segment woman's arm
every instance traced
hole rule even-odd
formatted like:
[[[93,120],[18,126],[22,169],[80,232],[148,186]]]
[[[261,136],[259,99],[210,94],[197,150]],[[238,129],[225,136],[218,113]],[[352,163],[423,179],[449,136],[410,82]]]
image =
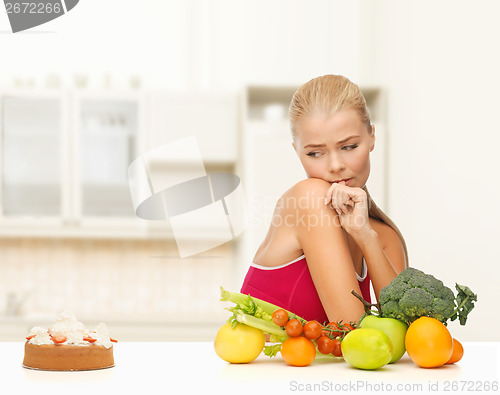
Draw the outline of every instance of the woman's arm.
[[[377,300],[379,299],[380,290],[389,284],[396,275],[407,267],[405,259],[404,250],[400,238],[393,229],[386,225],[381,225],[381,229],[378,234],[374,229],[370,228],[364,233],[357,234],[352,232],[351,236],[360,248],[365,259],[370,277]]]
[[[329,320],[334,321],[342,320],[346,322],[358,320],[364,311],[362,304],[350,293],[351,289],[361,293],[355,272],[348,245],[337,215],[334,210],[324,205],[324,197],[330,184],[322,180],[311,178],[296,184],[287,194],[287,202],[284,214],[296,220],[295,235],[307,259],[309,270],[319,296]]]
[[[378,300],[381,289],[389,284],[393,278],[406,267],[403,245],[397,233],[387,225],[381,223],[375,231],[370,223],[367,194],[362,188],[345,186],[345,182],[331,184],[326,195],[325,203],[336,211],[341,225],[355,242],[361,250],[365,259],[376,296]]]

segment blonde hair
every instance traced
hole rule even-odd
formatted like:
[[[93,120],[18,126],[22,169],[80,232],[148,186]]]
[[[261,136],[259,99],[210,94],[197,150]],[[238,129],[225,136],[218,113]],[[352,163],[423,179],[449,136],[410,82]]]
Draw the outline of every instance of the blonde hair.
[[[349,108],[355,109],[358,113],[361,119],[367,128],[367,132],[371,135],[372,133],[370,117],[365,98],[358,86],[345,77],[340,75],[325,75],[313,79],[304,84],[297,89],[292,98],[289,109],[289,115],[292,137],[295,138],[296,132],[296,122],[301,118],[305,116],[330,116],[342,109]],[[402,234],[394,223],[375,203],[371,197],[365,184],[362,189],[367,193],[369,216],[386,224],[392,228],[398,235],[401,240],[404,250],[406,265],[408,265],[408,253],[406,243]]]

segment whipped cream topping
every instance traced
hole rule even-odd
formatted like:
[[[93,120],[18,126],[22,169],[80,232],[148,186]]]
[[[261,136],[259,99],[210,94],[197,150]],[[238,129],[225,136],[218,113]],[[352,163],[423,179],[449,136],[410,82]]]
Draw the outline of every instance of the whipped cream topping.
[[[30,335],[36,335],[31,339],[29,341],[30,343],[38,345],[45,344],[53,344],[52,340],[49,333],[48,333],[47,329],[46,329],[39,327],[35,327],[30,330]]]
[[[56,338],[65,337],[65,341],[59,344],[83,346],[88,346],[92,344],[99,345],[109,348],[112,346],[107,326],[103,323],[98,324],[92,332],[81,323],[71,311],[67,310],[59,314],[55,323],[51,325],[48,329],[37,327],[32,328],[28,337],[32,336],[28,341],[32,344],[39,345],[50,344],[54,344],[52,337]],[[97,340],[92,343],[83,338],[92,338]]]

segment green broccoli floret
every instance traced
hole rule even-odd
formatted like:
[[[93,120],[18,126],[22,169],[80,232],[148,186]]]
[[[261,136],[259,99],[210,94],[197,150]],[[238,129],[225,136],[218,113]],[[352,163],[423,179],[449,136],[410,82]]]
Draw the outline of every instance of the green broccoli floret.
[[[456,299],[453,291],[433,276],[415,268],[407,268],[400,273],[392,280],[390,284],[381,290],[379,300],[382,316],[393,318],[409,323],[422,316],[429,316],[437,319],[446,325],[448,320],[459,318],[461,326],[465,324],[468,314],[474,306],[477,296],[468,287],[455,284],[458,292]]]
[[[399,301],[399,306],[404,313],[411,318],[414,317],[419,317],[427,314],[431,310],[434,299],[433,295],[429,292],[421,288],[411,288],[406,292]]]

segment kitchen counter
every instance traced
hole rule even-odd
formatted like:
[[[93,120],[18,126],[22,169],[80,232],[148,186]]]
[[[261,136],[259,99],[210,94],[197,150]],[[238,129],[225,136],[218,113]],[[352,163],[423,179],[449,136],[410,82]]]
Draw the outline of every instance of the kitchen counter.
[[[16,394],[115,394],[144,393],[199,394],[211,390],[223,394],[269,394],[325,392],[362,393],[393,391],[412,393],[458,393],[465,392],[498,393],[500,382],[500,342],[490,343],[464,343],[465,355],[459,363],[434,369],[419,368],[406,355],[395,364],[388,365],[376,371],[365,371],[352,368],[344,360],[320,356],[309,367],[293,367],[286,364],[279,355],[273,359],[262,355],[251,364],[233,365],[219,359],[215,353],[211,342],[167,342],[159,343],[119,342],[114,347],[115,367],[103,370],[80,372],[48,372],[26,369],[21,367],[24,350],[24,342],[0,342],[0,367],[2,387]]]

